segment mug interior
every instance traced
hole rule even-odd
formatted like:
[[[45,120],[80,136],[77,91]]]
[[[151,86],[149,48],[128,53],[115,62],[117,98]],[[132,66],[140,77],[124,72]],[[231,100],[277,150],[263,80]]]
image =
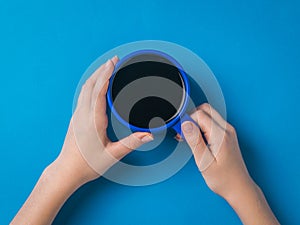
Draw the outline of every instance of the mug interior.
[[[124,58],[117,64],[109,86],[109,95],[112,104],[111,106],[119,119],[137,130],[148,130],[168,126],[173,120],[177,118],[182,111],[186,97],[186,88],[185,75],[180,66],[176,61],[166,54],[156,51],[149,50],[137,52]]]

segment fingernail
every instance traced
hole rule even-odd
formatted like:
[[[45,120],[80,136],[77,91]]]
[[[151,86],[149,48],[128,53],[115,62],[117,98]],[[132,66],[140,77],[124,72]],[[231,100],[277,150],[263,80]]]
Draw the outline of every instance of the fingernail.
[[[144,136],[141,140],[142,142],[146,143],[154,140],[152,136],[151,135],[148,135]]]
[[[181,135],[177,133],[175,137],[174,136],[175,140],[177,140],[178,142],[182,142],[184,140],[181,136]]]
[[[186,122],[182,124],[182,130],[187,133],[191,133],[193,129],[193,124],[192,126],[191,122]]]
[[[117,59],[118,59],[118,56],[116,54],[112,59],[112,60]]]

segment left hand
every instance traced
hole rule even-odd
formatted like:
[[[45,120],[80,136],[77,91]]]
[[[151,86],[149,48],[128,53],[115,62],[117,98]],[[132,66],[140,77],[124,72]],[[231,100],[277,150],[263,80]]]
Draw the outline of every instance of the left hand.
[[[98,177],[102,174],[116,162],[134,149],[147,142],[153,140],[152,134],[141,132],[134,133],[127,137],[117,142],[111,142],[107,136],[106,131],[108,124],[108,119],[106,113],[106,94],[110,77],[119,58],[115,57],[108,61],[94,72],[92,76],[88,79],[82,88],[78,101],[77,107],[72,117],[62,150],[58,158],[44,170],[39,180],[28,198],[11,223],[13,225],[34,224],[38,225],[47,224],[51,224],[57,213],[63,204],[72,193],[83,184]]]
[[[118,60],[118,56],[115,56],[96,70],[83,86],[79,97],[77,107],[71,120],[62,151],[57,160],[79,172],[77,177],[85,182],[96,178],[100,176],[116,162],[141,145],[154,139],[150,133],[144,132],[137,132],[117,142],[111,142],[107,136],[106,130],[108,125],[108,120],[106,112],[106,93],[108,88],[109,80],[113,72],[114,67]]]

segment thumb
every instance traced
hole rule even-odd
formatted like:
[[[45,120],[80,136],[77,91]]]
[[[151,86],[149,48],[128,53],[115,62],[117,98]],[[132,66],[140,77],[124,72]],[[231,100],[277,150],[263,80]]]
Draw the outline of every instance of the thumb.
[[[200,171],[202,171],[206,169],[211,163],[214,159],[214,158],[210,150],[206,145],[199,128],[193,123],[189,121],[187,121],[182,124],[182,130],[185,138],[192,151],[197,165]]]
[[[136,132],[122,139],[117,142],[115,142],[112,144],[111,153],[115,158],[120,159],[122,158],[133,150],[148,142],[152,141],[154,139],[151,133],[143,132]]]

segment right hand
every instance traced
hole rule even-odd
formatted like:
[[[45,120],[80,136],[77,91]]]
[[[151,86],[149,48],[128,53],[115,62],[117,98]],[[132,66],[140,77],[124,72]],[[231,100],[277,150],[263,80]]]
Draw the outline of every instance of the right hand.
[[[207,142],[207,146],[199,129],[194,123],[186,121],[182,125],[182,129],[186,140],[193,152],[196,163],[210,189],[224,198],[231,205],[245,225],[258,225],[262,224],[271,225],[278,225],[279,223],[269,206],[261,190],[254,182],[250,176],[244,163],[240,150],[235,129],[229,124],[208,104],[203,104],[190,116],[199,124]]]
[[[248,173],[247,169],[245,165],[240,151],[236,133],[234,128],[223,119],[209,104],[205,103],[198,107],[196,111],[191,116],[199,125],[208,143],[207,145],[206,145],[198,127],[194,123],[187,121],[182,124],[182,129],[187,142],[191,148],[197,165],[210,189],[224,198],[229,199],[231,195],[242,191],[246,188],[253,187],[255,185]]]

